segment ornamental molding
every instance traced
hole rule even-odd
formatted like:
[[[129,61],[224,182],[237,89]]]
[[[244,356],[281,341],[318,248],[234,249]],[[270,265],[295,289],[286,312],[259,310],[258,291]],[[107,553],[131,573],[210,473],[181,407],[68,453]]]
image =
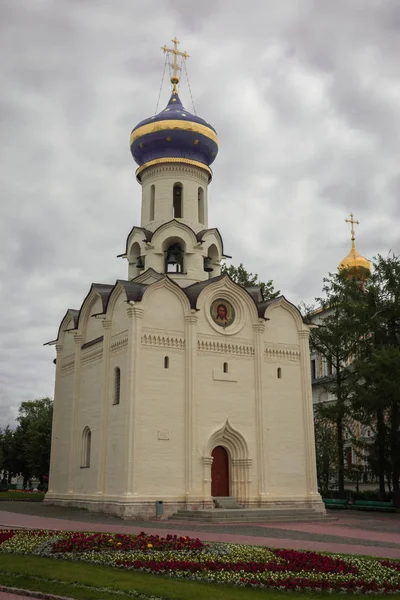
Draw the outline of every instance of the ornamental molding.
[[[198,354],[226,354],[243,358],[253,358],[255,353],[253,345],[249,344],[243,344],[230,342],[219,339],[197,339],[197,350]]]
[[[265,344],[264,353],[264,357],[265,361],[270,362],[296,362],[300,361],[300,346],[293,344],[273,343]]]
[[[143,327],[141,331],[142,331],[142,334],[146,334],[157,335],[175,337],[184,337],[184,331],[182,330],[173,330],[158,328],[147,327]]]
[[[76,355],[72,354],[67,356],[62,360],[61,367],[61,375],[65,375],[71,372],[73,372],[75,363],[75,356]]]
[[[136,319],[141,319],[143,318],[144,310],[141,308],[137,306],[128,306],[127,312],[129,319],[135,318]]]
[[[110,349],[110,354],[114,354],[113,355],[122,351],[127,347],[128,343],[128,333],[129,332],[125,331],[116,335],[111,338]]]
[[[168,349],[172,351],[183,351],[185,348],[185,342],[184,337],[180,336],[174,336],[163,334],[156,334],[146,333],[141,335],[141,344],[144,349]]]
[[[204,185],[208,185],[209,175],[204,172],[200,167],[196,168],[188,166],[184,166],[178,163],[179,164],[166,164],[161,166],[153,167],[149,167],[146,171],[142,176],[142,184],[152,179],[165,176],[167,174],[176,174],[176,173],[188,175],[196,178],[201,181]]]
[[[81,364],[82,366],[90,364],[98,361],[102,359],[103,353],[103,345],[99,348],[91,351],[83,351],[81,357]]]

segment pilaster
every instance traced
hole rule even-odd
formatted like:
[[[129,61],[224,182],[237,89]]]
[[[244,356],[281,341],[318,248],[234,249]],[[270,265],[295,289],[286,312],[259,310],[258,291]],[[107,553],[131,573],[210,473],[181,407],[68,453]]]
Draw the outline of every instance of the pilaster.
[[[256,433],[257,457],[259,477],[258,484],[258,494],[261,502],[265,499],[266,490],[265,485],[265,452],[264,427],[263,394],[263,383],[264,359],[263,355],[264,349],[264,340],[265,322],[260,322],[253,325],[255,341],[254,345],[255,349],[254,365],[255,371],[255,411]]]
[[[138,362],[142,325],[143,309],[131,304],[127,311],[129,322],[127,373],[126,421],[125,430],[126,449],[125,460],[125,467],[124,471],[126,479],[126,488],[125,495],[129,496],[134,494],[134,483],[136,450],[135,421],[136,396],[138,369]]]
[[[299,331],[300,345],[301,378],[302,386],[302,400],[303,424],[305,447],[306,474],[307,484],[307,491],[310,496],[320,497],[317,486],[316,467],[315,441],[312,398],[311,377],[310,355],[309,346],[309,337],[310,331],[307,329]]]
[[[211,489],[211,472],[213,457],[206,457],[202,456],[203,470],[203,500],[212,502]]]
[[[100,415],[99,445],[98,460],[97,483],[97,494],[105,494],[105,487],[107,467],[108,428],[109,405],[110,399],[110,370],[109,366],[110,360],[110,343],[112,320],[103,320],[102,323],[104,333],[103,334],[102,378],[102,393]]]
[[[73,394],[72,422],[71,433],[69,469],[69,495],[74,493],[76,471],[78,467],[77,462],[77,457],[81,450],[81,437],[82,433],[79,428],[80,381],[81,365],[81,348],[84,338],[84,336],[80,334],[74,334],[75,350],[75,366],[74,371]]]
[[[196,328],[198,317],[194,314],[185,316],[185,405],[184,418],[185,438],[184,442],[185,446],[185,492],[186,500],[192,494],[193,488],[193,449],[194,427],[194,414],[195,380],[194,378],[196,365]]]
[[[55,461],[53,458],[53,453],[56,447],[55,439],[59,424],[58,423],[58,403],[61,399],[59,401],[58,387],[61,381],[61,357],[63,348],[62,344],[57,343],[55,347],[56,349],[56,368],[55,385],[54,396],[53,409],[52,428],[51,451],[51,456],[49,474],[49,485],[48,492],[51,493],[53,492],[52,485],[53,476],[53,472]]]

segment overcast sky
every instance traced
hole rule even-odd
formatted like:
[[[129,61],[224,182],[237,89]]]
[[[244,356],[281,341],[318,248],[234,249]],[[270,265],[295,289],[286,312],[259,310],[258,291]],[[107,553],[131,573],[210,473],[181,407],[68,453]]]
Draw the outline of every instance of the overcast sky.
[[[399,254],[400,134],[400,0],[200,0],[2,0],[0,4],[0,113],[1,143],[0,300],[1,314],[0,373],[0,427],[13,422],[21,401],[54,394],[54,348],[41,345],[54,338],[66,308],[79,308],[92,282],[112,283],[127,276],[127,263],[115,256],[124,251],[126,236],[132,226],[140,224],[140,186],[135,182],[135,166],[129,151],[129,134],[137,122],[155,113],[165,59],[159,47],[176,35],[190,55],[187,66],[197,112],[217,129],[220,145],[209,196],[209,225],[218,227],[224,238],[226,252],[264,280],[271,279],[291,302],[310,301],[320,293],[322,277],[335,268],[350,248],[349,229],[344,220],[352,210],[361,222],[357,236],[357,249],[368,257],[391,250]],[[185,81],[179,94],[187,110],[193,109]],[[162,90],[159,111],[166,105],[170,94],[167,79]]]

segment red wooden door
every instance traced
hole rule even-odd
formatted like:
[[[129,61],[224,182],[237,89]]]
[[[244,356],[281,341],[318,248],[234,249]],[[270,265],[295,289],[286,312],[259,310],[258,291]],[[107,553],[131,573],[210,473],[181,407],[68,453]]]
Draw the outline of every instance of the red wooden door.
[[[221,446],[216,446],[212,452],[213,459],[211,473],[211,494],[213,497],[222,496],[229,497],[229,463],[227,451]]]

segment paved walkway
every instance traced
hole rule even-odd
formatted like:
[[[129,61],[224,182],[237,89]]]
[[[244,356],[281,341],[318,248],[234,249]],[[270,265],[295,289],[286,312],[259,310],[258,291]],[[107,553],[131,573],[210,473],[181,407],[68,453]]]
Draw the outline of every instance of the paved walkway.
[[[0,528],[11,528],[15,527],[49,529],[55,530],[98,531],[124,533],[138,533],[142,531],[160,535],[173,534],[197,537],[204,541],[223,541],[266,546],[378,556],[400,559],[400,514],[368,513],[356,513],[352,511],[329,511],[330,516],[337,518],[333,521],[322,522],[278,523],[237,523],[215,524],[162,521],[147,521],[121,520],[110,515],[89,512],[81,509],[49,506],[41,503],[13,502],[0,502]]]

